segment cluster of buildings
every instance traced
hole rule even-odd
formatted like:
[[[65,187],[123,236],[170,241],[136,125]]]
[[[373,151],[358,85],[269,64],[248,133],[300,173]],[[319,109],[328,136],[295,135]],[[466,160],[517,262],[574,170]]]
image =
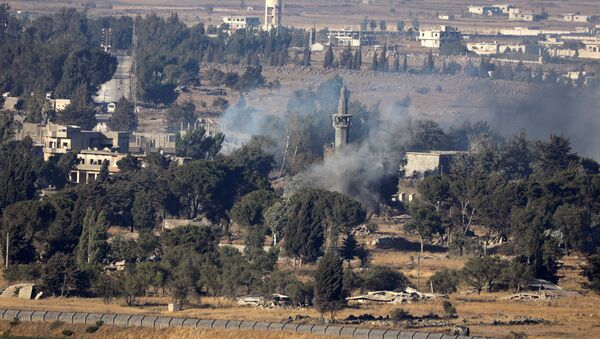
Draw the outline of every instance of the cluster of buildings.
[[[497,4],[493,5],[472,5],[468,6],[468,13],[472,15],[489,16],[508,16],[508,21],[535,21],[547,18],[550,20],[575,23],[585,23],[589,22],[593,19],[592,16],[578,13],[568,13],[560,15],[550,16],[543,14],[544,13],[537,14],[532,11],[524,11],[509,4]]]
[[[50,123],[46,124],[40,124],[23,122],[17,125],[15,136],[15,140],[22,140],[28,137],[32,140],[36,154],[48,161],[51,157],[64,154],[68,152],[74,152],[77,157],[77,161],[70,174],[70,180],[75,183],[93,182],[98,176],[105,161],[108,165],[109,173],[119,173],[118,162],[130,154],[143,159],[148,153],[159,153],[174,158],[179,162],[186,160],[175,158],[177,133],[161,132],[131,132],[84,130],[78,126],[63,125]],[[203,120],[193,127],[203,126],[208,130],[217,128],[215,122]]]
[[[226,16],[222,17],[222,25],[227,25],[230,33],[240,29],[252,30],[261,28],[266,31],[270,31],[272,29],[276,29],[282,25],[283,4],[283,0],[265,0],[264,20],[261,26],[260,17],[250,16]]]

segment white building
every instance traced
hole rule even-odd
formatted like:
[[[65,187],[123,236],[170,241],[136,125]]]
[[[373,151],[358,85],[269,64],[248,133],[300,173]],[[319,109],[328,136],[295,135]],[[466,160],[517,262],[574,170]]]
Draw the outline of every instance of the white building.
[[[445,174],[449,173],[452,161],[460,154],[464,153],[466,152],[454,151],[431,151],[427,152],[407,152],[405,158],[406,164],[400,168],[404,173],[405,177],[423,177],[429,174]]]
[[[282,11],[283,7],[282,0],[265,0],[265,15],[263,29],[266,30],[270,30],[273,28],[277,28],[281,26],[282,18]]]
[[[568,13],[570,14],[564,14],[562,19],[563,19],[564,22],[574,22],[585,23],[590,21],[592,17],[585,15],[576,14],[572,13]]]
[[[222,24],[225,24],[229,26],[229,31],[234,31],[240,29],[256,29],[260,27],[260,20],[258,17],[236,16],[226,16],[222,18]]]
[[[578,54],[579,58],[594,59],[600,59],[600,40],[595,40],[597,41],[585,41],[584,44],[584,48],[578,50]]]
[[[362,45],[373,45],[376,41],[374,33],[370,31],[366,31],[347,29],[337,29],[339,30],[330,29],[327,34],[328,34],[328,44],[334,46],[343,46],[358,47]]]
[[[498,7],[494,6],[474,6],[472,5],[468,7],[468,12],[472,14],[479,15],[484,15],[488,16],[501,15],[502,13],[502,9]]]
[[[508,51],[514,52],[525,53],[527,47],[523,44],[511,44],[505,43],[505,44],[494,42],[476,42],[474,43],[467,43],[467,50],[468,50],[479,55],[491,55],[500,54],[504,53]]]
[[[461,40],[461,33],[454,28],[449,26],[440,26],[440,29],[436,29],[432,30],[421,29],[419,33],[419,41],[421,42],[421,46],[429,48],[440,48],[441,45],[449,43],[456,42]]]
[[[523,13],[519,11],[520,12],[510,12],[509,15],[509,21],[526,21],[530,22],[535,20],[535,15],[532,13],[527,13],[523,12]]]

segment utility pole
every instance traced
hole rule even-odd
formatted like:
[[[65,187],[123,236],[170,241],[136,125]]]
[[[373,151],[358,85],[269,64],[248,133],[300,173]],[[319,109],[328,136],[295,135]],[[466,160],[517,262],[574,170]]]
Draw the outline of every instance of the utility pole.
[[[137,78],[136,80],[137,63],[136,59],[137,55],[137,45],[136,22],[137,18],[133,19],[132,43],[132,66],[130,70],[130,94],[132,97],[134,105],[134,112],[137,113]]]

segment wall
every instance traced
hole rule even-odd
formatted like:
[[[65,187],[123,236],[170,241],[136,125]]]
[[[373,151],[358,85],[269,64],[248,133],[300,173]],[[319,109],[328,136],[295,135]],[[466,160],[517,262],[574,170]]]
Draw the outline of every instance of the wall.
[[[77,312],[62,312],[0,309],[0,320],[12,320],[17,317],[20,321],[42,321],[47,322],[60,321],[71,324],[86,324],[93,325],[99,320],[103,321],[105,325],[124,326],[137,326],[153,328],[173,328],[180,327],[210,329],[239,329],[263,331],[282,331],[302,333],[321,334],[336,336],[368,338],[379,338],[383,339],[392,338],[402,339],[406,338],[449,339],[472,339],[485,337],[462,336],[437,333],[415,332],[416,331],[379,328],[363,328],[351,326],[335,325],[319,325],[288,323],[206,319],[159,316],[160,317],[128,314],[112,314]]]

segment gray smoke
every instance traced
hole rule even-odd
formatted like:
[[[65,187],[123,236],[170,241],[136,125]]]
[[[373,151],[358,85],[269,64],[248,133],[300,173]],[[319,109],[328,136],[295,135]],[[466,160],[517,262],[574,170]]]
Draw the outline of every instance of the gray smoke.
[[[492,108],[492,114],[487,120],[496,131],[505,136],[511,135],[520,130],[525,130],[529,139],[538,140],[546,140],[550,134],[564,135],[570,139],[574,150],[584,156],[600,160],[600,103],[600,88],[580,87],[576,88],[558,85],[531,85],[528,90],[526,97],[512,102],[501,100],[496,97],[489,98],[489,103]]]

